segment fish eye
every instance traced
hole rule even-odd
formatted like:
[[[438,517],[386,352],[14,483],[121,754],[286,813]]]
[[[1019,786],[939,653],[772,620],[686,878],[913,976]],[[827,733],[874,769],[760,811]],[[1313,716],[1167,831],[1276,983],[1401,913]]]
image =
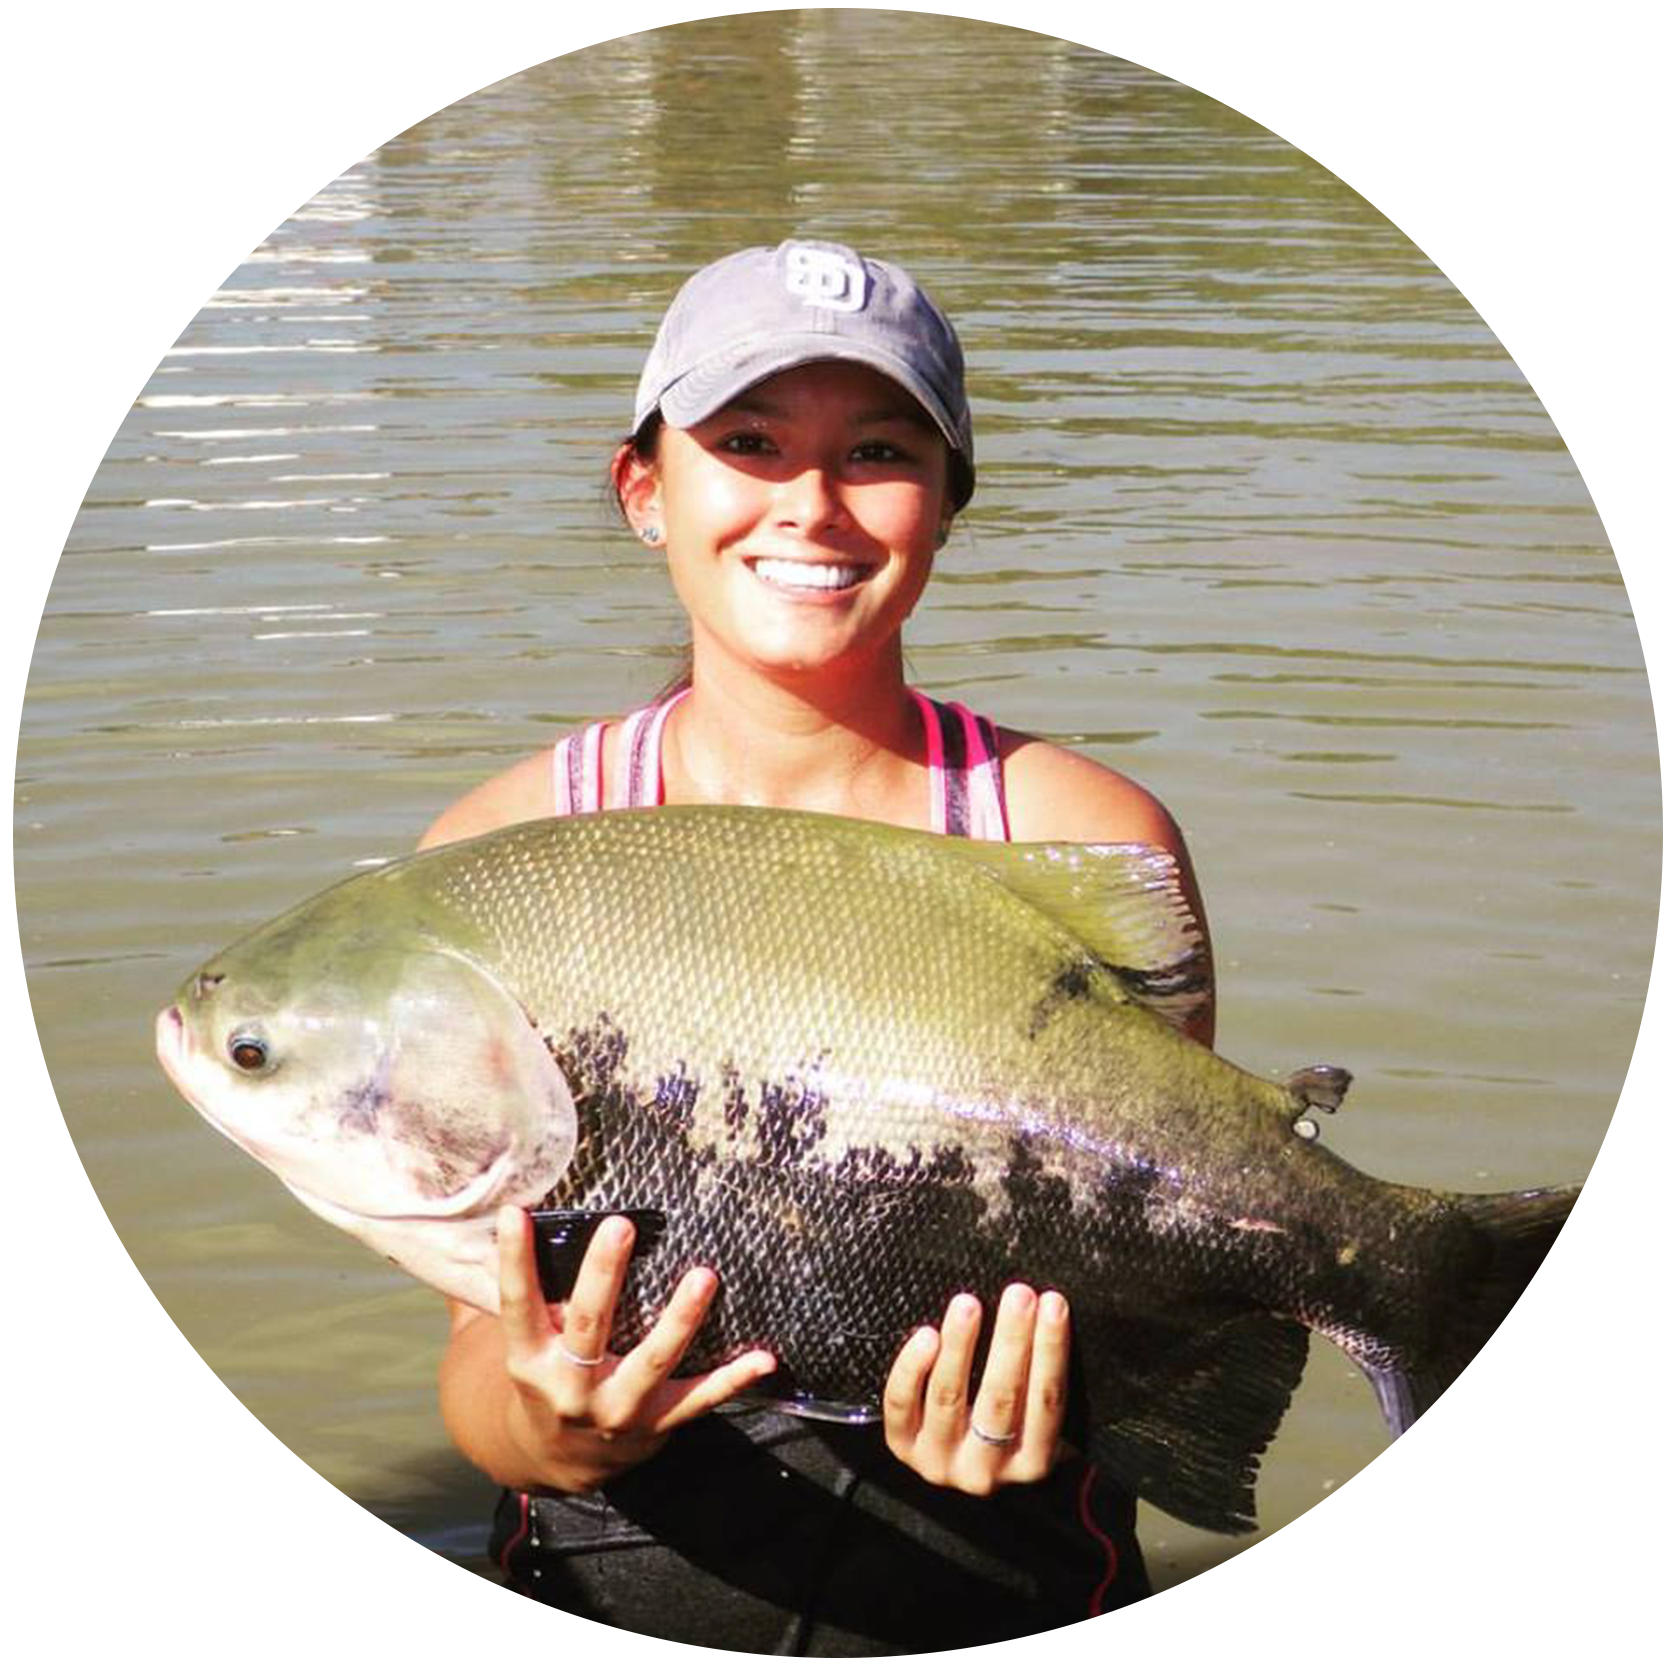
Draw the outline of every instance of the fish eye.
[[[232,1035],[227,1045],[228,1054],[232,1062],[241,1070],[248,1072],[257,1072],[266,1066],[269,1055],[268,1045],[260,1037],[245,1033]]]

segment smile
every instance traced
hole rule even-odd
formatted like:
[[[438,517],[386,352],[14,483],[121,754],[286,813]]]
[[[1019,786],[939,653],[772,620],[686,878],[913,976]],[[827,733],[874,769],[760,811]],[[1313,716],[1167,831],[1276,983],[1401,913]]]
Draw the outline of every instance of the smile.
[[[781,590],[830,592],[852,588],[866,578],[872,570],[868,567],[852,564],[829,564],[806,561],[761,558],[749,563],[752,572],[766,584]]]

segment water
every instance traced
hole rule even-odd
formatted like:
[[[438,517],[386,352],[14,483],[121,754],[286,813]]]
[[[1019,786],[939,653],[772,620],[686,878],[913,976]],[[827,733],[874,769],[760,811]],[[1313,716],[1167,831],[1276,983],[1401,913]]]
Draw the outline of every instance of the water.
[[[244,1402],[308,1463],[406,1533],[477,1568],[492,1490],[450,1451],[432,1404],[440,1304],[307,1214],[181,1104],[151,1062],[149,1019],[185,971],[240,930],[349,869],[402,852],[450,797],[582,719],[636,704],[665,678],[680,622],[657,563],[613,525],[600,485],[654,321],[679,278],[718,252],[795,233],[841,237],[909,264],[958,320],[970,357],[982,476],[911,637],[916,679],[1128,770],[1161,794],[1184,824],[1208,897],[1222,980],[1221,1051],[1268,1073],[1334,1058],[1360,1079],[1328,1142],[1356,1163],[1397,1180],[1494,1188],[1583,1174],[1612,1112],[1641,1011],[1659,872],[1658,766],[1640,650],[1618,573],[1582,484],[1532,391],[1458,293],[1374,210],[1287,145],[1186,89],[1084,48],[965,21],[820,12],[719,20],[619,41],[499,84],[393,140],[292,216],[232,275],[158,367],[94,481],[56,577],[33,666],[20,749],[16,871],[30,988],[59,1099],[105,1208],[168,1312]],[[1260,1491],[1265,1524],[1287,1522],[1383,1449],[1371,1396],[1339,1355],[1320,1349]],[[1143,1531],[1159,1581],[1179,1580],[1238,1547],[1148,1514]]]

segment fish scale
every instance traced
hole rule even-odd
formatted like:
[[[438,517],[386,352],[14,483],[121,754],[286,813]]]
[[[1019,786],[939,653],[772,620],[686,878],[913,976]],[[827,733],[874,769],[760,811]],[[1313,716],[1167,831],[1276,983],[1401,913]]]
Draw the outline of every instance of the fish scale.
[[[662,837],[609,843],[604,861],[574,864],[601,874],[575,899],[559,875],[523,862],[501,866],[483,852],[480,873],[465,867],[455,897],[504,958],[528,969],[522,996],[536,1014],[569,1013],[593,1023],[604,1012],[629,1040],[639,1077],[682,1066],[704,1084],[720,1081],[727,1068],[753,1084],[775,1083],[823,1058],[825,1074],[858,1086],[838,1097],[837,1137],[894,1146],[911,1128],[915,1108],[871,1091],[908,1059],[911,1076],[971,1105],[1012,1101],[1025,1061],[967,1054],[958,1030],[969,1023],[986,1027],[988,1048],[1013,1018],[998,988],[996,1004],[970,991],[955,969],[988,961],[1001,935],[990,905],[1013,902],[994,882],[973,874],[995,898],[935,897],[920,885],[907,845],[897,855],[902,873],[879,876],[826,851],[814,862],[791,840],[743,854],[740,845],[698,842],[669,854]],[[807,926],[807,912],[780,906],[784,889],[818,902],[875,883],[888,884],[900,903],[887,920],[860,913],[837,938]],[[652,921],[644,948],[656,964],[652,986],[623,988],[610,947],[632,921]],[[1041,1075],[1029,1093],[1036,1098],[1057,1094],[1057,1076]],[[662,819],[638,813],[642,833],[660,833]],[[737,1011],[749,1014],[753,1047],[734,1024]],[[895,952],[899,935],[919,947],[905,958]]]
[[[901,1342],[965,1289],[991,1304],[1011,1279],[1063,1290],[1073,1312],[1074,1428],[1109,1473],[1175,1516],[1227,1531],[1252,1526],[1254,1472],[1300,1378],[1310,1329],[1336,1339],[1363,1368],[1396,1430],[1440,1393],[1497,1325],[1556,1236],[1575,1189],[1477,1197],[1394,1185],[1361,1174],[1308,1137],[1311,1104],[1334,1106],[1348,1077],[1320,1067],[1281,1085],[1247,1074],[1178,1029],[1209,981],[1171,857],[1141,846],[991,845],[805,813],[704,806],[620,812],[520,825],[344,881],[209,962],[157,1022],[163,1063],[199,1110],[278,1172],[306,1203],[456,1298],[496,1306],[492,1212],[502,1202],[594,1211],[653,1206],[668,1223],[654,1252],[633,1263],[611,1338],[616,1351],[638,1342],[688,1266],[714,1266],[722,1287],[684,1366],[697,1371],[760,1344],[782,1363],[770,1392],[800,1410],[870,1417]]]

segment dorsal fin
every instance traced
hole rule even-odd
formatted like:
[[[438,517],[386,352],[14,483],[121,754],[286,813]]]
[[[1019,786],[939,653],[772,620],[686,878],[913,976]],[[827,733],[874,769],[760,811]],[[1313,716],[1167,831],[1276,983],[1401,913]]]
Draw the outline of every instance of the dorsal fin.
[[[1146,844],[1003,844],[967,841],[962,850],[1010,891],[1066,928],[1120,980],[1131,996],[1181,1029],[1209,996],[1211,973],[1198,925],[1181,887],[1179,865],[1171,852]]]

